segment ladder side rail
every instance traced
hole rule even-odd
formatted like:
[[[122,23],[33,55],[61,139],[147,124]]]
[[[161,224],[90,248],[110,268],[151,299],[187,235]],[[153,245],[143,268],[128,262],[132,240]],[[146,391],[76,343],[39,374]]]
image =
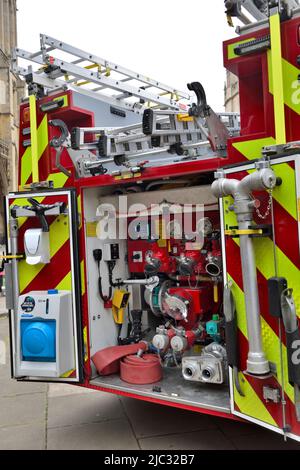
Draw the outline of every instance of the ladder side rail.
[[[32,79],[33,83],[37,84],[46,88],[49,90],[56,90],[60,89],[65,90],[70,90],[93,99],[95,99],[108,104],[139,115],[143,115],[145,107],[141,105],[139,106],[135,103],[131,103],[117,100],[110,96],[105,95],[93,92],[87,89],[83,89],[82,87],[77,87],[74,85],[67,85],[65,81],[58,79],[52,79],[46,76],[46,74],[42,74],[34,72],[29,72],[29,68],[24,68],[13,64],[13,71],[20,76],[26,77],[30,73],[32,73]]]
[[[80,49],[72,46],[49,36],[41,35],[41,43],[55,48],[76,56],[80,57],[80,58],[103,66],[111,70],[122,74],[151,86],[152,86],[179,96],[186,99],[190,99],[190,95],[186,92],[180,91],[175,88],[136,72],[121,66],[117,64],[106,60],[98,56],[91,54]]]
[[[14,49],[15,53],[15,61],[17,57],[37,64],[43,66],[45,66],[45,63],[42,56],[36,52],[37,53],[32,53],[20,48],[16,48]]]
[[[267,17],[266,13],[264,13],[262,6],[261,9],[257,7],[253,1],[254,0],[242,0],[241,4],[246,10],[252,16],[258,21],[265,19]],[[267,8],[268,2],[265,1],[264,4],[265,4],[265,8]]]
[[[62,71],[79,79],[85,79],[88,81],[100,84],[101,83],[106,84],[108,88],[123,92],[126,87],[125,91],[135,97],[166,106],[174,107],[176,110],[179,107],[176,101],[167,99],[161,96],[149,93],[141,88],[137,88],[126,85],[122,86],[119,81],[102,76],[101,77],[96,73],[58,59],[54,58],[53,57],[52,64],[58,67]],[[17,47],[16,52],[17,57],[36,63],[42,66],[45,66],[44,60],[38,56],[32,57],[31,53]],[[49,77],[51,80],[51,73]],[[60,82],[65,84],[67,82]]]
[[[164,106],[179,110],[180,108],[179,104],[173,99],[166,99],[162,96],[155,94],[150,93],[146,91],[141,88],[136,88],[132,86],[125,84],[120,84],[120,81],[103,76],[99,76],[98,73],[81,68],[77,66],[55,58],[53,58],[51,64],[52,65],[58,67],[60,70],[65,72],[69,75],[71,75],[80,79],[84,79],[89,82],[107,85],[111,89],[118,91],[131,93],[129,94],[143,100],[154,103]],[[50,75],[51,78],[51,72]]]

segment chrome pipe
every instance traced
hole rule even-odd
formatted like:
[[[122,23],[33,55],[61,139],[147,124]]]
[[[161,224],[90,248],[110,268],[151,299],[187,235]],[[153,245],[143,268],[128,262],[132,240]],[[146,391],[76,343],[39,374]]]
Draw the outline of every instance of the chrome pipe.
[[[252,374],[257,375],[264,375],[270,372],[270,366],[263,350],[260,311],[255,255],[252,239],[247,235],[240,235],[240,248],[242,264],[242,271],[245,300],[247,327],[249,347],[247,362],[247,371]],[[250,195],[253,190],[265,190],[274,188],[276,185],[276,176],[272,170],[262,163],[259,171],[249,175],[240,181],[233,179],[227,179],[222,176],[212,184],[212,191],[215,196],[221,198],[225,196],[232,195],[234,199],[234,205],[232,209],[236,215],[239,229],[242,230],[248,229],[253,222],[253,214],[255,203]]]

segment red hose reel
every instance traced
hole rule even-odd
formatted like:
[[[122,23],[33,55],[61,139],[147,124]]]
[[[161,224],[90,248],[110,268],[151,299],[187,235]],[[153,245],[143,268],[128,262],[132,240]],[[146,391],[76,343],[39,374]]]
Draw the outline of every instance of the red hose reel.
[[[158,356],[153,354],[146,354],[141,356],[135,355],[128,356],[122,359],[120,365],[120,376],[122,380],[128,383],[133,384],[138,384],[142,385],[155,383],[161,380],[163,375],[162,371],[162,367]]]
[[[119,372],[122,380],[128,383],[135,384],[151,384],[160,381],[162,378],[163,373],[160,359],[157,355],[145,353],[148,345],[144,342],[139,343],[126,346],[117,346],[109,347],[97,352],[92,358],[92,360],[99,374],[103,376],[115,374]],[[142,355],[137,354],[140,350]]]

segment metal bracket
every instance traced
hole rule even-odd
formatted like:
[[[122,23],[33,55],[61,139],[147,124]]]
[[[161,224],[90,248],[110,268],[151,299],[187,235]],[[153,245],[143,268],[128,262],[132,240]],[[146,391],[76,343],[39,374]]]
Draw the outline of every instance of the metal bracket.
[[[235,302],[232,291],[232,283],[231,281],[224,287],[224,313],[226,324],[226,338],[228,343],[226,347],[227,353],[228,358],[233,371],[233,377],[236,389],[240,396],[244,396],[241,386],[239,377],[238,360],[238,353],[237,330],[236,307]]]
[[[293,297],[293,289],[287,289],[282,292],[281,299],[281,306],[282,316],[284,324],[285,330],[288,333],[292,333],[298,329],[298,324],[296,308],[295,303]]]
[[[224,232],[226,236],[230,236],[232,238],[237,238],[244,235],[248,235],[251,238],[255,238],[268,237],[272,236],[272,226],[270,225],[259,225],[257,226],[251,226],[250,225],[248,229],[240,229],[237,227],[229,227],[229,229]]]
[[[263,389],[263,397],[264,399],[267,403],[271,401],[272,402],[277,404],[280,403],[281,398],[280,395],[280,390],[266,386],[264,386]]]
[[[46,216],[54,216],[68,213],[67,210],[66,204],[61,202],[51,205],[40,204],[38,201],[33,198],[28,198],[28,202],[32,205],[24,206],[13,206],[11,209],[11,216],[13,219],[17,219],[21,217],[38,217],[42,226],[43,232],[49,232],[49,226],[47,221]]]
[[[25,259],[25,255],[24,253],[22,254],[15,254],[17,255],[8,254],[4,255],[4,254],[0,256],[0,271],[1,273],[4,269],[4,267],[5,263],[6,263],[13,260],[21,261]]]
[[[19,254],[21,255],[4,255],[0,256],[0,260],[8,261],[14,259],[21,260],[25,259],[25,255],[23,254]]]
[[[225,235],[234,238],[236,238],[242,235],[254,235],[254,234],[258,235],[262,235],[263,233],[264,232],[260,229],[256,230],[252,229],[246,229],[242,230],[236,229],[225,230]]]
[[[54,187],[54,185],[53,181],[44,181],[42,182],[26,184],[22,186],[20,186],[20,191],[24,190],[25,191],[34,191],[34,192],[43,190],[48,189],[53,189]]]

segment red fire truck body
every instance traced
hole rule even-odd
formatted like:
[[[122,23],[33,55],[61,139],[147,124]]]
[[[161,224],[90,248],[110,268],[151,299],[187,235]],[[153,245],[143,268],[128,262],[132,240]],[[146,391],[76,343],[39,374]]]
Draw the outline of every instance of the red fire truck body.
[[[240,99],[240,130],[223,121],[239,117],[229,114],[217,118],[222,125],[220,129],[200,87],[191,84],[198,98],[198,105],[191,106],[185,95],[144,77],[122,70],[128,80],[140,80],[147,85],[133,92],[123,79],[123,94],[93,98],[91,88],[83,92],[85,81],[92,80],[94,87],[119,89],[121,83],[114,75],[118,67],[108,63],[104,67],[97,57],[72,49],[84,64],[80,76],[77,65],[55,58],[54,48],[70,53],[70,46],[43,35],[45,43],[40,56],[30,56],[47,67],[31,74],[20,68],[29,85],[29,95],[20,108],[19,191],[8,195],[6,201],[8,258],[6,265],[10,319],[13,377],[19,380],[64,382],[152,402],[236,420],[245,419],[300,441],[300,374],[298,361],[300,296],[299,205],[300,198],[299,121],[300,107],[299,94],[300,18],[297,10],[290,19],[277,11],[223,45],[225,68],[238,76]],[[155,99],[147,95],[152,85],[164,90]],[[132,95],[146,94],[133,105]],[[17,56],[29,59],[25,51],[17,50]],[[183,222],[183,211],[190,223],[188,229]],[[224,148],[224,131],[228,132]]]

